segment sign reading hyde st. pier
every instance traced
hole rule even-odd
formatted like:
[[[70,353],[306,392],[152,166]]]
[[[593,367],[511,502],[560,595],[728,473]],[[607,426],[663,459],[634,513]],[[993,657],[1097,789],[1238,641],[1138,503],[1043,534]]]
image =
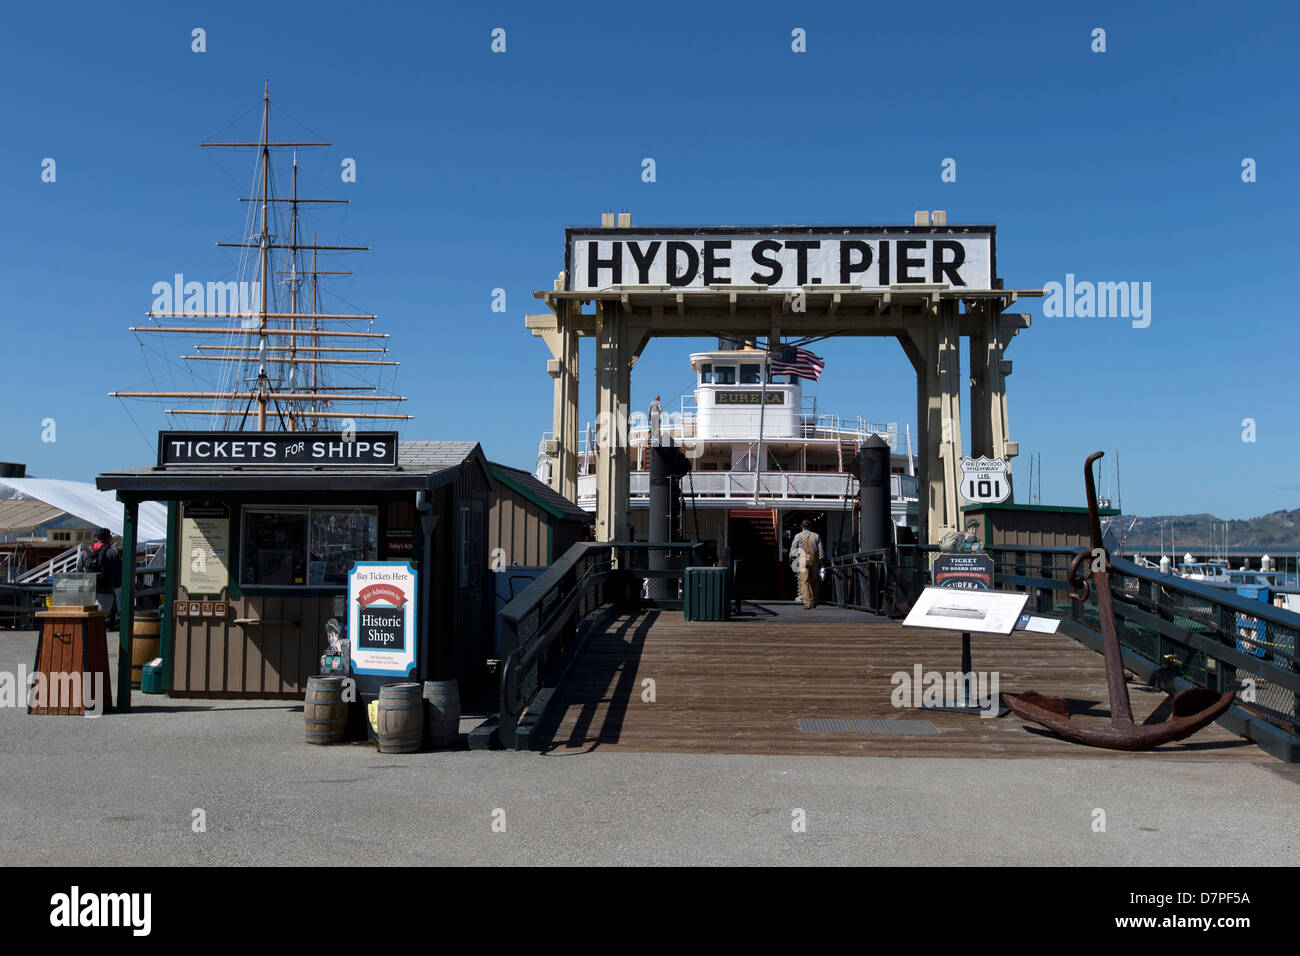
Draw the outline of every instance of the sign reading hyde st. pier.
[[[802,227],[758,227],[751,229],[621,231],[569,229],[569,290],[598,291],[616,286],[657,285],[680,289],[706,289],[712,286],[758,286],[779,291],[813,285],[855,285],[868,290],[908,284],[945,284],[954,289],[991,290],[995,271],[993,227],[892,227],[841,227],[820,232]]]
[[[263,432],[165,431],[158,434],[158,465],[215,465],[316,466],[361,465],[392,467],[397,464],[397,432]]]

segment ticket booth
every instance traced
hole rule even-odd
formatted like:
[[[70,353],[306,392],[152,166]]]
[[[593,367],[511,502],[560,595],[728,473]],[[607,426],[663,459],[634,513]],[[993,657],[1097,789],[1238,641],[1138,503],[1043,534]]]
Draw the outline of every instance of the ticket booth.
[[[482,691],[488,682],[487,660],[491,655],[491,590],[488,576],[487,525],[493,480],[481,447],[476,442],[398,441],[396,433],[162,432],[156,465],[99,475],[97,487],[115,492],[127,508],[127,527],[141,500],[167,502],[167,557],[160,646],[165,692],[172,697],[300,699],[326,648],[325,625],[332,616],[345,623],[348,573],[355,561],[407,560],[418,573],[417,680],[457,680],[466,697]],[[123,608],[123,642],[132,633]]]

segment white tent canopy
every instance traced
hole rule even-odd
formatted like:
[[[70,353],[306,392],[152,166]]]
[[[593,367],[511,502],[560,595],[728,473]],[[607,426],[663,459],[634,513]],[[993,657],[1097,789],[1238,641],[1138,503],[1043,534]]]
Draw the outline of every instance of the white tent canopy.
[[[98,490],[92,483],[53,479],[25,478],[0,478],[0,499],[24,499],[41,501],[99,527],[106,527],[116,535],[122,535],[124,514],[123,506],[113,493]],[[140,503],[137,527],[137,540],[139,544],[166,541],[166,506],[159,502],[146,501]]]

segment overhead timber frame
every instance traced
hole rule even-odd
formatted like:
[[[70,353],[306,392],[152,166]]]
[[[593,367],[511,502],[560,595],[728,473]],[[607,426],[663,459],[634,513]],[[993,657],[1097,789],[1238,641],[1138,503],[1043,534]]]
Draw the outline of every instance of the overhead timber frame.
[[[576,503],[578,468],[578,340],[586,335],[596,340],[597,481],[596,540],[618,540],[626,535],[629,515],[629,453],[627,429],[631,370],[650,337],[725,337],[754,340],[848,335],[897,338],[916,372],[919,459],[921,540],[936,544],[945,532],[960,528],[958,488],[963,449],[960,339],[969,339],[971,457],[1014,459],[1020,448],[1009,437],[1005,383],[1013,364],[1003,356],[1013,336],[1030,325],[1030,316],[1005,311],[1022,296],[1042,296],[1042,290],[968,290],[939,285],[906,284],[878,291],[820,284],[793,291],[744,286],[679,289],[644,286],[614,287],[608,290],[564,291],[563,273],[552,291],[534,292],[551,311],[526,317],[525,326],[544,340],[553,355],[547,369],[554,381],[553,437],[546,451],[553,456],[552,483],[555,490]]]

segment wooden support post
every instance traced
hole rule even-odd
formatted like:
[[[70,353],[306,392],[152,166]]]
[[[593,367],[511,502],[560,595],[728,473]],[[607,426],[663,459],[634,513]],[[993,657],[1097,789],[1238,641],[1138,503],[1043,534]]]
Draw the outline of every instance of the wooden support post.
[[[562,452],[558,466],[560,482],[555,488],[559,493],[572,502],[577,503],[579,402],[579,341],[574,319],[580,311],[580,303],[569,303],[566,312],[566,321],[561,331],[561,358],[565,369],[562,423],[562,432],[557,434]]]
[[[119,625],[119,651],[116,708],[121,711],[130,711],[131,704],[132,635],[134,624],[134,603],[138,501],[130,499],[124,502],[124,511],[122,545],[122,578],[120,590]]]
[[[945,300],[934,310],[924,312],[898,336],[917,374],[917,410],[919,450],[919,483],[922,542],[937,544],[946,532],[961,529],[958,490],[963,449],[960,387],[961,381],[959,321],[956,302]]]
[[[629,485],[627,439],[628,396],[627,387],[629,379],[624,344],[625,334],[621,315],[615,305],[600,301],[597,306],[596,377],[597,404],[596,427],[596,490],[595,535],[597,541],[603,542],[626,539],[627,495]]]

